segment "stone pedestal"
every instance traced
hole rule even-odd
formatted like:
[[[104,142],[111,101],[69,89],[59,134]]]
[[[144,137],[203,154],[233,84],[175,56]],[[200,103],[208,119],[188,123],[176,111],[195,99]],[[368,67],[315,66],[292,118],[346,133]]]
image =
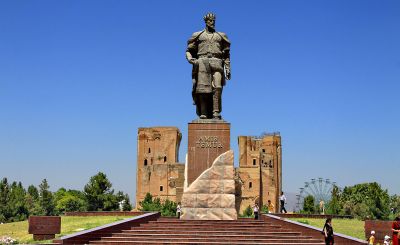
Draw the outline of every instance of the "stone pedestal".
[[[202,173],[212,165],[214,160],[220,155],[230,150],[230,124],[222,120],[211,120],[196,120],[188,124],[188,149],[187,182],[189,186]]]
[[[28,232],[29,234],[33,234],[33,239],[36,240],[46,240],[55,238],[55,234],[57,234],[61,233],[61,217],[59,216],[30,216],[29,219],[29,225]]]
[[[237,213],[235,207],[235,185],[234,176],[233,155],[233,151],[229,150],[216,158],[211,167],[207,169],[185,190],[181,200],[182,210],[182,214],[181,219],[188,220],[237,220]]]

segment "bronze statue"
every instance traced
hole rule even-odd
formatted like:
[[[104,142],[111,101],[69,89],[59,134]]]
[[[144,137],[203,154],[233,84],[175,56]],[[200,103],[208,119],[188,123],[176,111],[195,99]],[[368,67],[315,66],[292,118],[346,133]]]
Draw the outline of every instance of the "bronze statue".
[[[225,84],[225,80],[230,80],[231,75],[230,66],[230,42],[225,33],[215,31],[215,23],[216,15],[209,13],[203,17],[207,28],[201,31],[193,33],[188,42],[186,53],[186,59],[193,65],[192,74],[193,87],[192,92],[193,101],[196,106],[196,112],[200,119],[221,119],[222,104],[221,101],[223,87]]]

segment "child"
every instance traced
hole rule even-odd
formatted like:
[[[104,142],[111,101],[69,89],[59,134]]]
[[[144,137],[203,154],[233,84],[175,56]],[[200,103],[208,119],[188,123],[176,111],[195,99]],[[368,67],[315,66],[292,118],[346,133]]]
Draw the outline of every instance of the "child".
[[[275,208],[271,201],[272,200],[268,200],[268,213],[273,213],[275,210]]]
[[[373,229],[371,232],[371,235],[368,240],[369,244],[368,242],[369,245],[373,245],[375,241],[375,235],[374,237],[375,233],[375,232]]]
[[[390,245],[390,237],[387,235],[385,235],[384,239],[384,243],[382,244],[386,245]]]

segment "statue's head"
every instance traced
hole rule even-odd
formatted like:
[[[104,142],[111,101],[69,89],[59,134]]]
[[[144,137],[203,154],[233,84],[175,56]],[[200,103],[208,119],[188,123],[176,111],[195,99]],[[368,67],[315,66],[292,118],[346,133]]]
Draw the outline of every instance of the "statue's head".
[[[203,18],[205,22],[207,27],[214,29],[215,29],[215,21],[216,17],[215,14],[211,13],[207,13]]]

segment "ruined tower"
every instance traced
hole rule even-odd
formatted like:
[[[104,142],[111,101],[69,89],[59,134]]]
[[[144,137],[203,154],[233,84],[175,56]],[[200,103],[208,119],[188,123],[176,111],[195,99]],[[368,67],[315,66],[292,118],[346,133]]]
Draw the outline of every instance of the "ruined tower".
[[[275,207],[275,212],[277,212],[279,208],[279,195],[282,189],[282,163],[281,138],[279,133],[271,133],[269,134],[264,134],[260,137],[244,136],[238,136],[239,152],[239,167],[236,171],[242,185],[241,187],[240,212],[241,212],[249,206],[253,206],[257,202],[260,206],[266,205],[269,199]]]
[[[142,201],[147,193],[164,200],[168,199],[175,202],[179,202],[181,198],[183,190],[184,174],[184,164],[179,164],[178,161],[179,147],[182,135],[177,127],[151,127],[147,128],[138,128],[137,145],[137,162],[136,207],[140,207],[139,202]]]

